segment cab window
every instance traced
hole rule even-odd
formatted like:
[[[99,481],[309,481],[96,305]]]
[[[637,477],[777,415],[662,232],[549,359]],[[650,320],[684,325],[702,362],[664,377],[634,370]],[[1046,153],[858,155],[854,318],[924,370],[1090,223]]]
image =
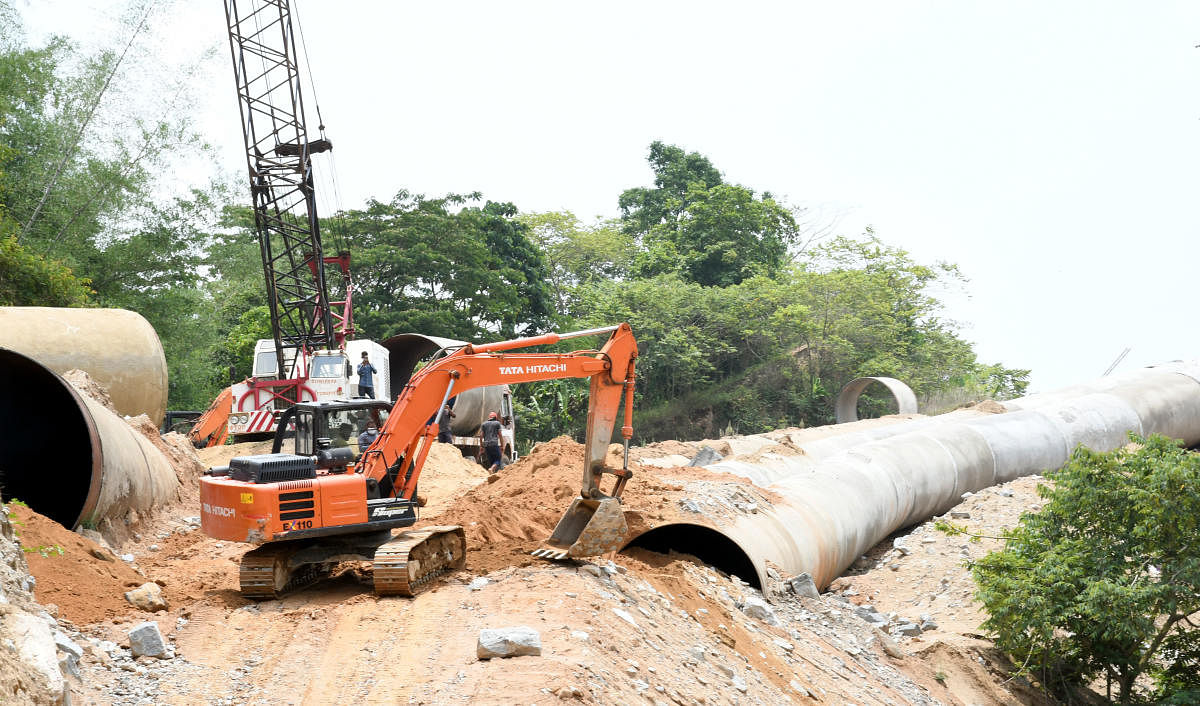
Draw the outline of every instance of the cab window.
[[[253,375],[256,377],[274,377],[277,372],[277,357],[275,351],[271,350],[257,353],[253,369]]]
[[[310,377],[325,378],[339,378],[345,376],[345,366],[344,359],[340,356],[317,356],[313,359]]]
[[[313,419],[312,413],[308,411],[301,411],[296,414],[295,419],[296,434],[295,435],[295,453],[299,455],[313,455],[312,445]]]

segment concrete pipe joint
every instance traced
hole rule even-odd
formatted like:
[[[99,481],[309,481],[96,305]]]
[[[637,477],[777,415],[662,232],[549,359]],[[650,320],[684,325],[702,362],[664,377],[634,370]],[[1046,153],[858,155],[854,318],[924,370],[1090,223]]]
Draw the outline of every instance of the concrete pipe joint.
[[[123,517],[131,510],[141,512],[174,499],[180,484],[167,460],[153,444],[111,411],[81,394],[54,372],[29,356],[0,347],[0,385],[6,391],[0,400],[0,495],[5,500],[20,499],[35,510],[69,528]]]
[[[898,405],[897,414],[914,414],[918,412],[918,405],[914,392],[902,381],[888,377],[863,377],[852,381],[845,386],[839,394],[835,404],[836,419],[838,424],[852,422],[857,420],[857,405],[860,395],[873,383],[881,385],[892,395]]]
[[[632,546],[691,554],[761,586],[765,582],[767,566],[773,565],[786,575],[808,573],[822,590],[864,553],[895,531],[946,512],[960,501],[962,494],[1063,466],[1073,449],[1080,445],[1107,452],[1127,443],[1129,432],[1166,435],[1193,446],[1200,442],[1200,363],[1190,362],[1153,367],[1003,404],[1007,413],[960,412],[892,425],[886,434],[858,434],[855,439],[815,441],[798,456],[772,459],[768,468],[745,462],[720,462],[707,469],[735,473],[764,486],[775,499],[760,498],[755,512],[730,517],[706,516],[699,523],[667,522],[633,539]]]

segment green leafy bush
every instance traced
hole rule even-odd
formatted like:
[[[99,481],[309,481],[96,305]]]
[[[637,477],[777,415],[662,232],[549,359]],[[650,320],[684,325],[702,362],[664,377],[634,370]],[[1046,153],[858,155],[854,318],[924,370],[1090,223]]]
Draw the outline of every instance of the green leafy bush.
[[[1076,689],[1102,679],[1108,696],[1122,703],[1200,703],[1200,513],[1200,456],[1180,448],[1176,441],[1157,435],[1144,439],[1132,435],[1134,446],[1102,454],[1079,447],[1064,468],[1049,475],[1055,485],[1038,488],[1047,503],[1039,513],[1023,515],[1018,527],[1006,534],[1006,548],[982,559],[972,567],[980,598],[989,616],[984,625],[1000,646],[1048,689],[1068,701]]]

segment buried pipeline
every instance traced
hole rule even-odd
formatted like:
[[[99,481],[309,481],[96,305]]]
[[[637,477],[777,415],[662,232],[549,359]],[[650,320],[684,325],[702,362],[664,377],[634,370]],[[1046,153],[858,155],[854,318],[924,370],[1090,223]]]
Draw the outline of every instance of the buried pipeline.
[[[111,385],[110,392],[121,414],[162,415],[166,394],[166,376],[161,345],[149,324],[134,312],[106,309],[74,309],[0,308],[0,324],[22,323],[19,332],[8,329],[0,338],[0,453],[0,498],[21,500],[40,513],[69,528],[100,525],[105,520],[122,518],[132,510],[140,513],[174,498],[180,485],[173,469],[157,447],[108,408],[80,393],[57,373],[76,367]]]
[[[990,414],[968,410],[894,424],[884,429],[816,441],[802,447],[803,454],[756,463],[729,461],[708,465],[709,470],[742,476],[766,488],[776,500],[733,518],[710,516],[690,522],[666,522],[635,536],[626,548],[640,547],[655,551],[687,553],[761,588],[770,564],[786,575],[809,573],[820,590],[845,571],[859,556],[894,532],[943,513],[960,502],[962,494],[1064,466],[1074,448],[1081,444],[1098,451],[1109,451],[1128,443],[1128,433],[1166,435],[1192,447],[1200,441],[1200,361],[1164,364],[1001,403],[1004,412]]]

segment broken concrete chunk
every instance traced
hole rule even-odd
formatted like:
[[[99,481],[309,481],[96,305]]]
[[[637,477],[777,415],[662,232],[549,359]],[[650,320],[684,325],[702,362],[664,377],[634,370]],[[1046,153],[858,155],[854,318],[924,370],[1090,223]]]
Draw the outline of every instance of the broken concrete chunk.
[[[758,619],[770,625],[779,625],[779,620],[770,606],[762,599],[753,595],[748,595],[739,607],[746,615],[752,618]]]
[[[134,606],[141,610],[152,612],[168,609],[168,604],[158,584],[153,582],[148,582],[124,594],[125,599]]]
[[[128,636],[131,651],[134,657],[143,656],[155,657],[160,659],[172,657],[171,653],[164,640],[157,623],[153,621],[145,621],[135,626],[129,631]]]
[[[694,513],[700,513],[701,509],[695,501],[689,498],[679,500],[679,504],[684,511]]]
[[[921,627],[914,623],[905,623],[898,626],[895,630],[900,634],[909,637],[913,637],[918,636],[921,632]]]
[[[704,466],[721,461],[724,457],[710,446],[703,445],[689,463],[688,467],[695,467]]]
[[[489,659],[497,657],[510,657],[530,655],[537,656],[541,654],[540,634],[532,628],[525,626],[481,630],[478,637],[477,648],[477,658],[482,659]]]
[[[788,580],[789,586],[796,595],[816,599],[820,599],[820,594],[810,574],[806,573],[802,573]]]

